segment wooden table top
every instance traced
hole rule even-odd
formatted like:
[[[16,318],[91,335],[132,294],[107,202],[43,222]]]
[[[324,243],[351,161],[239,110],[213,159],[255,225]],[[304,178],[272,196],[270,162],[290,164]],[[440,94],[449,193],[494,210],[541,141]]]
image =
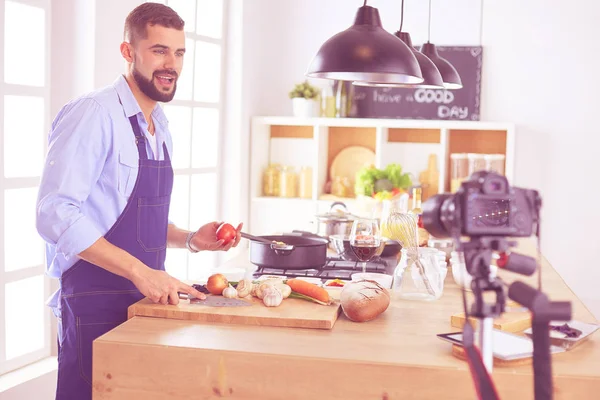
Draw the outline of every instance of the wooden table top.
[[[291,360],[289,366],[293,367],[293,360],[313,360],[330,361],[340,365],[347,363],[376,366],[420,368],[468,372],[467,363],[452,356],[450,344],[439,339],[435,335],[460,330],[450,326],[450,316],[462,310],[461,292],[449,273],[445,283],[444,294],[439,300],[431,302],[409,301],[394,298],[388,310],[373,321],[362,323],[355,323],[347,319],[342,313],[332,330],[288,328],[219,324],[141,317],[135,317],[95,341],[101,349],[110,344],[158,346],[191,349],[207,352],[246,354],[250,356],[260,354]],[[600,334],[596,333],[588,341],[573,349],[553,356],[553,372],[555,376],[575,377],[593,380],[595,387],[600,387]],[[572,292],[544,258],[542,267],[543,289],[553,301],[570,300],[573,304],[573,318],[585,322],[598,323],[593,316]],[[494,377],[518,375],[532,376],[532,365],[524,365],[513,367],[494,367]],[[535,286],[537,276],[525,277],[500,270],[500,276],[506,281],[521,280]],[[532,241],[521,241],[519,252],[531,255],[535,254]]]

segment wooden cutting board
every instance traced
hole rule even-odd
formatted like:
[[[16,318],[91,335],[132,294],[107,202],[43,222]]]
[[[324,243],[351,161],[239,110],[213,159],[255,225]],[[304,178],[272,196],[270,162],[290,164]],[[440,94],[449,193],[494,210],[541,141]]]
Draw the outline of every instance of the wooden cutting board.
[[[250,302],[251,306],[233,307],[216,307],[194,304],[182,299],[178,305],[169,305],[155,304],[146,298],[130,306],[128,310],[128,318],[135,316],[142,316],[162,318],[236,324],[285,327],[324,329],[332,329],[339,315],[341,308],[339,301],[335,301],[332,305],[326,306],[300,299],[290,298],[284,299],[279,307],[266,307],[260,299],[249,296],[243,300]]]
[[[521,332],[531,327],[531,313],[527,311],[516,312],[510,311],[504,313],[499,317],[494,319],[493,326],[496,329],[513,333]],[[451,316],[451,327],[462,328],[465,322],[465,318],[464,313],[458,313]],[[478,324],[478,320],[474,318],[470,318],[470,319],[475,328]]]

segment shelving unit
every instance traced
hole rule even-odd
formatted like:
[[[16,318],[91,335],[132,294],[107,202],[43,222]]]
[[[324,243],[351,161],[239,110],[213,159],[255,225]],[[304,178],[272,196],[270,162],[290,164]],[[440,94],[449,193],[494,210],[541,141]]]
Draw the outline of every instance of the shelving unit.
[[[492,153],[505,155],[505,175],[511,184],[514,179],[514,162],[515,128],[513,123],[467,121],[331,118],[259,117],[255,116],[252,120],[250,158],[250,229],[253,234],[267,234],[301,229],[315,231],[315,215],[327,211],[334,200],[330,195],[323,201],[323,187],[329,178],[329,169],[334,158],[343,149],[349,146],[363,146],[375,151],[375,166],[380,169],[391,163],[398,163],[418,181],[419,173],[426,169],[430,154],[437,154],[439,175],[439,192],[450,191],[450,153]],[[271,162],[297,167],[306,166],[312,167],[312,199],[263,197],[263,172]],[[353,212],[354,198],[342,199]]]

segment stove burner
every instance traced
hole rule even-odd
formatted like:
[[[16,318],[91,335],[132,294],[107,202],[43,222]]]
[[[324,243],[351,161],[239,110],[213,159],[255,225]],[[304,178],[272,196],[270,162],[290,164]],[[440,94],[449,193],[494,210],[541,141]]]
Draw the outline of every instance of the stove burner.
[[[254,274],[254,278],[263,275],[274,275],[290,277],[309,277],[320,278],[324,280],[331,279],[351,280],[352,274],[362,272],[362,263],[354,261],[347,261],[337,257],[328,257],[325,265],[317,269],[291,269],[264,267],[259,267]],[[366,263],[366,272],[381,273],[392,274],[396,264],[395,258],[388,260],[378,257]]]

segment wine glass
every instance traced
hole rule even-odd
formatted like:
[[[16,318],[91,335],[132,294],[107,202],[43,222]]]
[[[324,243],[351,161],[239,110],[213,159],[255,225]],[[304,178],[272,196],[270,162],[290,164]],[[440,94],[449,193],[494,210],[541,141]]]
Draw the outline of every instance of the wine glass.
[[[381,245],[381,235],[378,221],[374,219],[369,219],[362,218],[354,220],[350,236],[350,246],[357,259],[362,262],[362,267],[363,273],[366,272],[366,263],[372,259]]]

